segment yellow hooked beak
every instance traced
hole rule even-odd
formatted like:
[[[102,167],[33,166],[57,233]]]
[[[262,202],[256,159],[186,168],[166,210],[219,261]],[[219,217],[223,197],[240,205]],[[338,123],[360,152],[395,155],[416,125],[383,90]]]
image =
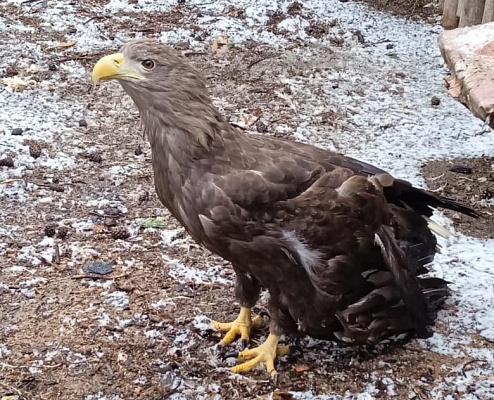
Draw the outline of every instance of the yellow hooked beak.
[[[137,64],[126,60],[123,53],[115,53],[101,58],[95,65],[92,72],[92,80],[95,85],[100,81],[105,80],[126,78],[141,79],[139,80],[146,79],[140,72]]]

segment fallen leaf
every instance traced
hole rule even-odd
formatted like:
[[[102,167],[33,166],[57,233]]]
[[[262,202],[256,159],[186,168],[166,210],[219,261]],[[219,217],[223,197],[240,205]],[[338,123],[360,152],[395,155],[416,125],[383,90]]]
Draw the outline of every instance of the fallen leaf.
[[[6,77],[2,79],[2,82],[6,85],[8,90],[13,92],[16,91],[22,91],[30,87],[35,86],[39,83],[32,79],[32,77],[21,78],[18,76],[14,76],[12,77]]]
[[[293,395],[289,392],[276,390],[272,394],[272,400],[292,400],[294,399]]]
[[[92,229],[94,233],[102,233],[107,231],[107,227],[105,225],[99,224],[95,224]]]
[[[150,217],[145,219],[141,222],[141,226],[144,228],[156,228],[154,229],[160,228],[164,228],[166,225],[162,218],[158,218]]]
[[[310,367],[306,364],[297,364],[293,366],[293,369],[298,373],[304,372],[310,370]]]
[[[213,39],[212,42],[211,48],[214,55],[219,56],[224,55],[228,50],[228,36],[224,35],[220,36]]]

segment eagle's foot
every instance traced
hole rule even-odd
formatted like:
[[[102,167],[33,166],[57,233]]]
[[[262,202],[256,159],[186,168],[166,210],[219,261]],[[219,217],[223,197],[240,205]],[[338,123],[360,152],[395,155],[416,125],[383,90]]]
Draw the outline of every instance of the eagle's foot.
[[[263,324],[263,319],[259,316],[251,317],[251,309],[246,307],[241,307],[239,315],[233,322],[227,323],[212,321],[214,328],[220,331],[227,332],[218,345],[221,347],[227,346],[235,340],[237,336],[240,336],[244,344],[244,347],[246,347],[250,339],[251,330],[260,328]]]
[[[249,371],[261,364],[265,365],[268,373],[274,378],[277,373],[274,366],[274,362],[277,356],[282,356],[287,355],[291,352],[289,346],[278,346],[279,336],[270,333],[268,337],[263,344],[255,348],[245,350],[239,353],[237,360],[237,362],[242,363],[231,368],[231,371],[235,373],[244,373]]]

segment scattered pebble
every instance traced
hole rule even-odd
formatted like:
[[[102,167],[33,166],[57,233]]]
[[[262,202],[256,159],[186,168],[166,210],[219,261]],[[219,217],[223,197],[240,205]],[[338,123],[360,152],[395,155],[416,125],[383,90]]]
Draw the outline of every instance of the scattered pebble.
[[[91,161],[97,163],[101,163],[102,161],[102,156],[97,152],[93,152],[89,154],[88,154],[87,158]]]
[[[17,136],[22,135],[23,131],[23,129],[21,128],[14,128],[11,133],[12,135]]]
[[[256,128],[257,132],[262,133],[266,132],[267,130],[267,126],[262,121],[258,121],[256,124]]]
[[[142,155],[143,153],[142,147],[140,145],[136,145],[138,146],[136,147],[134,152],[136,156]]]
[[[91,273],[101,275],[105,275],[111,273],[113,269],[112,270],[112,265],[110,262],[94,261],[96,262],[91,262],[83,266],[83,271],[87,273]]]
[[[0,160],[0,166],[10,167],[10,168],[14,167],[14,162],[12,157],[8,156]]]
[[[115,218],[108,217],[104,219],[104,224],[108,227],[113,227],[117,225],[117,222]]]
[[[439,106],[441,101],[440,100],[437,96],[433,96],[431,99],[431,105],[434,106]]]
[[[87,127],[88,125],[86,120],[82,119],[77,123],[79,123],[79,127]]]

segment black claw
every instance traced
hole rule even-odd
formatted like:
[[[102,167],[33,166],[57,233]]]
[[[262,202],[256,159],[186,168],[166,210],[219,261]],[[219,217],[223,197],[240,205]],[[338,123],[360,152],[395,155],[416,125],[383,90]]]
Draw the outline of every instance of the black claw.
[[[303,348],[297,345],[290,345],[289,348],[290,352],[288,356],[288,358],[289,362],[293,362],[298,361],[296,360],[302,357],[303,357]]]
[[[227,351],[227,347],[219,344],[217,344],[216,349],[216,350],[221,358],[222,358]]]
[[[241,339],[240,346],[242,350],[246,349],[249,345],[249,341],[245,339]]]
[[[225,360],[229,358],[238,358],[239,356],[239,352],[235,350],[230,350],[232,351],[226,352],[223,354],[222,355],[222,359]]]

